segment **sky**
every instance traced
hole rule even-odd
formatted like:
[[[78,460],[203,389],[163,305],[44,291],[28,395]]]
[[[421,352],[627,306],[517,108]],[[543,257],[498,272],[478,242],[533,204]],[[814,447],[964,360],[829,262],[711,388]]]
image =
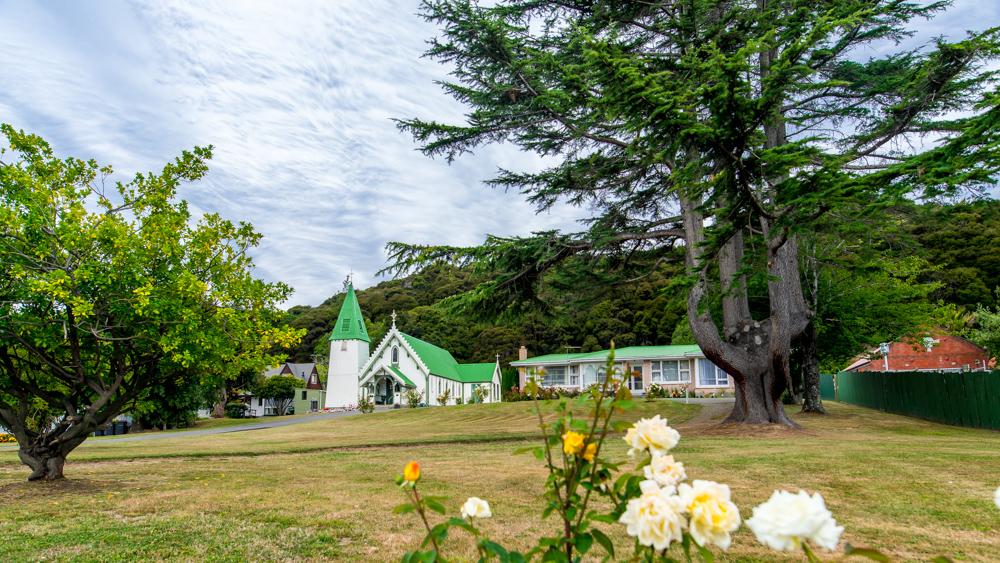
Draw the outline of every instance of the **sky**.
[[[333,0],[309,2],[68,0],[41,2],[3,1],[0,12],[0,121],[45,138],[60,157],[92,158],[114,167],[117,179],[126,180],[138,172],[157,171],[184,150],[212,144],[215,150],[208,177],[179,190],[195,214],[218,212],[226,219],[250,222],[265,238],[252,252],[258,277],[291,285],[296,291],[286,305],[317,305],[340,290],[347,274],[353,272],[355,287],[364,288],[384,280],[374,274],[386,266],[385,243],[392,241],[463,246],[481,243],[486,234],[510,236],[551,229],[578,230],[587,210],[560,205],[540,215],[521,195],[483,186],[499,169],[539,170],[543,162],[508,145],[486,147],[451,164],[421,155],[409,135],[398,131],[390,118],[412,118],[460,123],[465,109],[441,91],[435,81],[447,79],[448,68],[421,56],[437,29],[417,16],[419,0]],[[930,22],[914,22],[919,35],[903,46],[915,46],[941,34],[959,40],[966,30],[1000,24],[1000,1],[956,0],[954,8]]]

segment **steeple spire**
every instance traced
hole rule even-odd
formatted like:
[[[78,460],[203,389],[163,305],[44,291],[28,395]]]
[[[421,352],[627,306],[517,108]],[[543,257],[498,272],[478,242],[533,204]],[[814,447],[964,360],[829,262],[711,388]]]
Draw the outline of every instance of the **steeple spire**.
[[[360,340],[369,343],[371,342],[365,326],[362,313],[353,287],[353,283],[349,283],[347,293],[331,335],[329,340]]]

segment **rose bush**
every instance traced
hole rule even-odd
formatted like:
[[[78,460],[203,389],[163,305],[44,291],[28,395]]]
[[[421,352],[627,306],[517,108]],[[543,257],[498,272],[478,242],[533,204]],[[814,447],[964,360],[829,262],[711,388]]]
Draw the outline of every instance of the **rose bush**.
[[[432,525],[428,518],[430,511],[445,515],[445,497],[421,497],[418,491],[419,466],[413,461],[396,480],[409,496],[409,502],[395,507],[394,514],[418,513],[427,532],[419,549],[405,553],[403,563],[448,561],[440,550],[451,528],[461,528],[474,536],[480,561],[495,559],[504,563],[518,563],[532,560],[577,562],[598,546],[604,551],[603,560],[616,558],[615,546],[599,525],[623,525],[634,543],[626,561],[677,563],[681,560],[673,548],[679,547],[688,562],[695,550],[707,563],[715,562],[710,546],[726,551],[732,543],[732,534],[741,526],[741,516],[727,485],[701,479],[687,485],[685,466],[668,453],[680,441],[680,434],[658,415],[632,424],[611,419],[634,406],[629,390],[621,383],[630,376],[615,368],[613,346],[605,367],[605,378],[600,388],[593,387],[577,403],[591,414],[585,419],[574,418],[563,396],[555,405],[557,417],[554,422],[545,422],[538,400],[544,395],[534,373],[523,390],[536,403],[530,412],[539,417],[543,445],[520,448],[515,454],[531,453],[549,469],[542,519],[557,515],[559,534],[539,538],[535,547],[525,553],[511,551],[483,537],[472,521],[493,515],[487,502],[474,496],[461,505],[460,516]],[[745,522],[760,542],[778,551],[801,549],[811,563],[822,563],[808,543],[829,551],[838,547],[843,527],[838,526],[818,493],[775,491],[770,500],[753,509],[753,516]],[[621,464],[601,457],[602,448],[611,431],[623,433],[631,456],[645,454],[635,468],[646,478],[625,471],[615,478]],[[845,547],[845,554],[886,562],[888,558],[874,550]],[[612,508],[604,513],[590,507],[595,497],[604,497]],[[994,498],[1000,508],[1000,489]]]

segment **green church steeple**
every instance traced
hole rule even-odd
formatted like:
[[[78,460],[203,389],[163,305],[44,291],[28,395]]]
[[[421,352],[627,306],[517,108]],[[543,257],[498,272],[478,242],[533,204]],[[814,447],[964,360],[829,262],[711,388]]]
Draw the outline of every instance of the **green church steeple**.
[[[360,340],[369,343],[371,342],[366,329],[361,310],[354,291],[353,284],[350,284],[343,304],[329,340],[331,341],[340,340]]]

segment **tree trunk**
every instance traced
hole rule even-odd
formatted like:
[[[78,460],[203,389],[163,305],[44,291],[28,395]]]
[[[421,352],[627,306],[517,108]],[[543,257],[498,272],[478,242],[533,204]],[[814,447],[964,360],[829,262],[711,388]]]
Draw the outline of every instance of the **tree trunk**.
[[[22,449],[18,451],[20,460],[30,467],[33,471],[28,478],[29,481],[36,481],[40,480],[49,481],[64,479],[63,470],[65,463],[65,456],[58,452],[54,453],[45,452],[43,453],[34,452],[30,453]]]
[[[828,414],[823,407],[820,389],[820,375],[818,359],[818,338],[817,329],[814,322],[810,322],[803,333],[801,338],[803,343],[804,353],[803,369],[804,391],[801,413],[809,412],[823,414]]]
[[[732,412],[724,422],[737,422],[741,424],[766,424],[773,423],[794,427],[800,427],[788,417],[779,399],[784,388],[790,340],[784,337],[802,330],[797,321],[799,317],[792,285],[784,283],[785,277],[769,286],[769,297],[773,305],[772,317],[762,322],[751,319],[743,287],[732,287],[742,282],[738,275],[743,243],[742,237],[733,236],[724,246],[719,255],[720,282],[727,291],[723,303],[725,341],[721,337],[709,310],[699,311],[707,282],[705,270],[700,269],[698,282],[689,290],[687,305],[689,322],[696,341],[708,359],[733,377],[736,401]],[[681,207],[684,218],[686,263],[690,269],[698,269],[702,264],[704,220],[699,209],[700,201],[683,199]],[[792,245],[775,256],[782,259],[781,270],[792,269],[785,261],[797,261],[796,248]],[[775,315],[783,316],[784,330],[774,334]],[[785,371],[778,371],[779,377],[773,376],[775,366],[782,367],[782,357]],[[797,282],[797,263],[793,273]]]
[[[20,460],[31,468],[32,472],[28,479],[30,481],[53,481],[65,478],[63,472],[67,455],[85,440],[86,436],[60,441],[51,440],[51,435],[42,435],[33,440],[27,440],[20,444],[18,453]]]
[[[224,384],[221,391],[221,397],[219,401],[213,407],[212,418],[225,418],[225,407],[227,403],[228,399],[227,389],[225,384]]]

